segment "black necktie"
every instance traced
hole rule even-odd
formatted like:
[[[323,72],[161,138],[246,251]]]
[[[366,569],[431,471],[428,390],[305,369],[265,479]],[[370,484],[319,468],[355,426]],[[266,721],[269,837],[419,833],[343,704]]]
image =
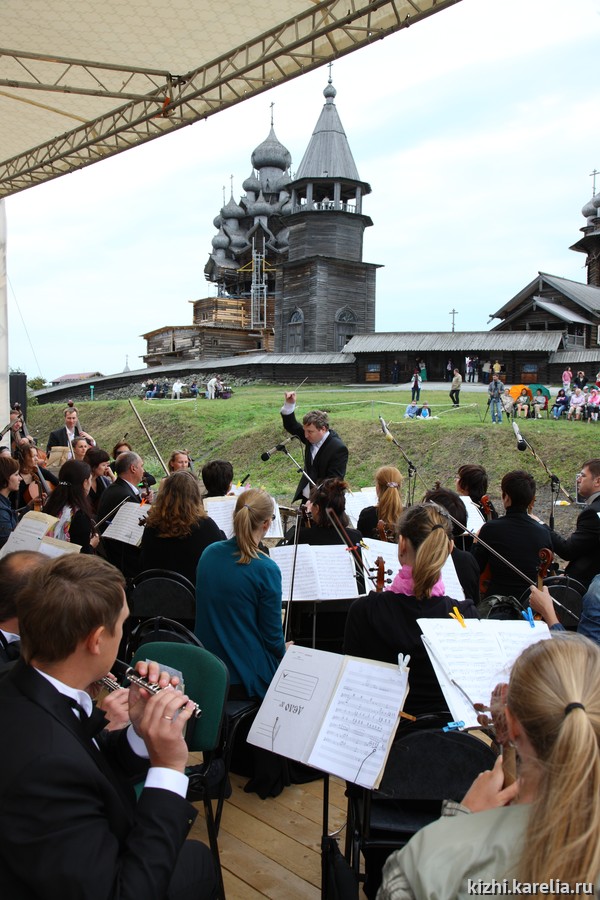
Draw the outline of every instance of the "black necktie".
[[[88,715],[84,708],[75,700],[69,697],[65,696],[65,698],[71,708],[79,712],[79,722],[84,733],[88,738],[93,739],[105,728],[108,723],[107,717],[103,711],[94,705],[91,715]]]

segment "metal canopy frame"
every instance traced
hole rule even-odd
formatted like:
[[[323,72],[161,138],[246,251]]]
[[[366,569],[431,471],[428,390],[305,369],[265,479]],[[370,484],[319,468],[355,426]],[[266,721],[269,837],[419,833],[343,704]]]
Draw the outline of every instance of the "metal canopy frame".
[[[85,95],[127,101],[117,108],[0,163],[0,198],[16,193],[193,123],[332,60],[389,35],[461,0],[325,0],[228,52],[188,73],[175,74],[159,69],[132,67],[12,50],[0,50],[0,62],[5,58],[23,74],[23,78],[0,78],[0,86],[15,91],[23,90]],[[48,78],[49,64],[53,78]]]

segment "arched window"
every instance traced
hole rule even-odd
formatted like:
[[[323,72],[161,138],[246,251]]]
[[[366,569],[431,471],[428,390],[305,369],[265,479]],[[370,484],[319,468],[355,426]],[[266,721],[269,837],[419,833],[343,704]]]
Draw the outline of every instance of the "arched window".
[[[335,316],[334,333],[334,350],[339,352],[357,331],[357,319],[355,313],[350,307],[347,306],[337,311]]]
[[[288,323],[286,348],[288,353],[302,353],[304,350],[304,313],[297,307],[295,307],[290,318]]]

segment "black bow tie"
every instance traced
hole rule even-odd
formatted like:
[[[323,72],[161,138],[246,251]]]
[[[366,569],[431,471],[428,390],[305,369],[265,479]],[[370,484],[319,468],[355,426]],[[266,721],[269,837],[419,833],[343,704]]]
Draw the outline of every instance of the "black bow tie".
[[[96,706],[93,707],[91,715],[88,715],[84,708],[75,700],[69,697],[64,696],[71,709],[79,711],[79,719],[80,725],[84,733],[88,738],[93,739],[107,726],[108,720],[104,712]]]

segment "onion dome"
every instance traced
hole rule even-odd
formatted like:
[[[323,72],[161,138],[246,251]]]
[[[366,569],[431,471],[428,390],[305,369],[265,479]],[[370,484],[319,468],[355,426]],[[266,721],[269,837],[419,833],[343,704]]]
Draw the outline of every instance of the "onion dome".
[[[228,203],[221,210],[221,215],[225,220],[230,219],[240,219],[244,217],[245,213],[241,206],[240,206],[235,202],[232,194]]]
[[[230,240],[224,232],[222,226],[219,230],[218,234],[213,237],[212,241],[212,245],[215,250],[221,249],[225,249],[229,246]]]
[[[250,175],[243,183],[243,189],[246,191],[250,191],[258,194],[261,189],[261,185],[259,180],[256,176],[253,169]]]
[[[332,83],[331,75],[328,80],[328,85],[323,89],[323,94],[327,101],[332,103],[336,96],[337,92]]]
[[[591,200],[586,203],[582,210],[582,215],[587,218],[595,217],[598,216],[598,209],[600,206],[600,193],[594,196]]]
[[[237,251],[244,249],[248,245],[248,241],[246,233],[241,231],[235,231],[230,234],[230,245],[232,250]]]
[[[252,216],[268,216],[272,213],[272,208],[268,202],[267,202],[264,197],[261,190],[256,201],[256,202],[249,206],[249,211]]]
[[[221,215],[219,214],[214,218],[213,223],[214,227],[218,229],[222,227],[223,221]]]
[[[251,156],[251,161],[254,168],[259,170],[264,167],[275,167],[285,171],[291,164],[291,155],[287,149],[278,140],[272,127],[266,140],[259,145],[253,152]]]

